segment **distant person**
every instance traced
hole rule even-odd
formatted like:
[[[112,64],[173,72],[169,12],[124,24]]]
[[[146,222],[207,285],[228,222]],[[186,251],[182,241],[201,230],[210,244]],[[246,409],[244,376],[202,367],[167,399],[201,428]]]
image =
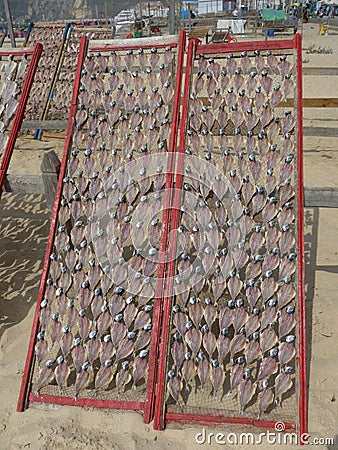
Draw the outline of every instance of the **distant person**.
[[[290,10],[292,21],[293,19],[294,30],[294,34],[296,34],[298,29],[298,19],[297,8],[295,7],[293,7],[291,11]]]
[[[237,8],[236,7],[232,13],[232,15],[234,18],[238,18],[238,16],[239,12]]]

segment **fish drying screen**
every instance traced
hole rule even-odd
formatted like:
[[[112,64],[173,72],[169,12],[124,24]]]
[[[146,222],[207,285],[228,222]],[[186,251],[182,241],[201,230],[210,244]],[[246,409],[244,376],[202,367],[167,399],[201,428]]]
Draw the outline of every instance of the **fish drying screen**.
[[[70,126],[68,130],[49,242],[28,359],[34,357],[34,365],[26,364],[27,383],[31,373],[31,401],[47,401],[62,403],[135,409],[142,409],[146,398],[149,360],[152,336],[158,323],[153,324],[154,299],[163,295],[154,293],[162,283],[157,278],[161,233],[165,226],[162,213],[167,176],[172,171],[167,160],[175,94],[175,77],[178,49],[178,37],[170,36],[159,45],[148,40],[116,42],[110,47],[86,51],[86,38],[82,38],[72,103]],[[25,380],[20,402],[24,401]],[[147,389],[152,397],[153,389]]]
[[[143,410],[146,423],[154,416],[154,428],[162,428],[166,422],[224,422],[269,427],[282,420],[287,428],[305,432],[305,349],[304,336],[301,72],[301,44],[298,34],[294,40],[218,45],[200,45],[195,39],[189,42],[185,72],[182,67],[184,32],[179,43],[164,40],[112,41],[114,47],[93,47],[85,54],[85,37],[81,43],[66,143],[45,265],[18,408],[23,409],[28,388],[30,401],[39,401]],[[183,71],[185,76],[185,88],[181,99]]]
[[[42,120],[51,91],[55,73],[58,67],[60,57],[62,53],[63,45],[65,37],[64,34],[65,28],[60,25],[46,25],[34,25],[30,30],[27,41],[29,46],[32,46],[39,42],[43,44],[43,53],[41,57],[34,82],[32,88],[32,94],[28,103],[25,115],[25,120]]]
[[[181,140],[177,174],[182,176],[176,187],[182,189],[179,201],[180,212],[177,223],[175,272],[167,298],[171,315],[168,338],[162,345],[162,358],[167,357],[166,366],[158,376],[166,386],[164,398],[156,403],[155,427],[163,427],[163,421],[222,420],[230,417],[233,422],[272,425],[278,420],[298,429],[300,379],[298,361],[302,349],[299,304],[304,301],[298,288],[302,269],[301,223],[302,209],[297,171],[301,158],[298,104],[297,44],[297,40],[282,42],[200,46],[191,40],[190,48],[196,46],[190,63],[188,54],[186,83],[183,106],[187,112],[180,130],[186,137]]]
[[[67,119],[69,112],[73,86],[74,82],[80,37],[84,35],[89,36],[89,40],[109,39],[112,33],[110,28],[80,28],[72,25],[70,29],[61,62],[59,71],[53,92],[53,98],[48,113],[48,120],[61,119]]]
[[[16,138],[22,122],[24,111],[32,84],[36,68],[42,49],[40,44],[35,47],[34,53],[31,49],[24,52],[14,49],[0,52],[0,197],[3,184],[9,164]]]

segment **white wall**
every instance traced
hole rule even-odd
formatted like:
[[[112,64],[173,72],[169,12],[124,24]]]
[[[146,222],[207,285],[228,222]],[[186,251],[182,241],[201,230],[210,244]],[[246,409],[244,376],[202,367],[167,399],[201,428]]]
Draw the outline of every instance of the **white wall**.
[[[198,14],[202,14],[214,12],[219,12],[223,11],[223,0],[198,0]]]

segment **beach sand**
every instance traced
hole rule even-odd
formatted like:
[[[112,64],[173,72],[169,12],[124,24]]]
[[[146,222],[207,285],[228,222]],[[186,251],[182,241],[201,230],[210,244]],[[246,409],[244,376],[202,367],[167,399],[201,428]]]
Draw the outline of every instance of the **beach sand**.
[[[201,431],[202,427],[168,428],[164,431],[153,431],[152,424],[145,425],[141,414],[63,406],[33,404],[23,413],[15,412],[37,296],[51,215],[42,196],[4,194],[0,206],[0,439],[0,450],[15,449],[119,449],[123,450],[150,449],[239,448],[252,448],[252,446],[219,445],[211,438],[212,444],[198,445],[195,441],[195,435]],[[310,440],[314,437],[324,437],[335,438],[338,449],[337,378],[338,348],[337,344],[338,240],[338,209],[320,208],[305,208],[305,228],[308,385],[308,411]],[[338,186],[338,137],[306,136],[304,140],[305,168],[305,186]],[[63,149],[62,135],[52,138],[45,133],[41,141],[35,141],[30,138],[19,138],[10,167],[9,173],[36,173],[41,161],[41,149],[54,148],[60,157]],[[318,24],[305,24],[303,32],[303,44],[304,50],[312,45],[331,48],[332,54],[303,54],[304,67],[338,67],[338,44],[337,33],[327,36],[318,36]],[[304,77],[304,97],[337,97],[337,76],[309,76]],[[304,110],[304,127],[337,128],[338,109],[309,108]],[[265,442],[259,448],[290,449],[289,445],[272,446]],[[208,428],[207,432],[218,433],[223,429]],[[227,427],[227,431],[238,432],[238,428]],[[335,448],[324,445],[317,448]]]

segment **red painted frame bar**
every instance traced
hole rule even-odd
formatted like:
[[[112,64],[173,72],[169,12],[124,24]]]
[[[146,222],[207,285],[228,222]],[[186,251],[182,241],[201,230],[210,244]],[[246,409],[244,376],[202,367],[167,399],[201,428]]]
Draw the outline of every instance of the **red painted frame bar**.
[[[221,415],[217,415],[208,414],[207,416],[191,414],[186,414],[166,413],[166,423],[170,423],[185,422],[191,424],[193,423],[198,424],[208,424],[206,425],[227,423],[234,424],[250,425],[255,427],[270,428],[274,429],[276,422],[274,421],[268,421],[258,420],[246,418],[236,417],[232,417]],[[286,422],[283,422],[286,430],[294,430],[295,428],[294,424]]]
[[[296,50],[297,78],[297,99],[296,97],[298,130],[297,141],[297,162],[298,184],[298,218],[297,222],[298,242],[298,322],[299,343],[298,356],[299,380],[299,432],[300,436],[307,431],[307,399],[306,384],[307,380],[306,367],[306,321],[305,286],[304,232],[304,186],[303,163],[303,124],[302,95],[302,42],[301,35],[297,33],[294,39],[294,46]]]
[[[215,44],[199,45],[196,51],[197,55],[201,54],[224,53],[239,52],[244,50],[248,51],[261,50],[281,50],[286,49],[291,50],[294,46],[294,40],[275,40],[277,41],[272,41],[264,42],[266,41],[252,42],[241,42],[225,44]]]
[[[179,120],[181,93],[184,56],[186,33],[181,29],[179,40],[178,49],[178,60],[176,70],[176,75],[175,96],[173,106],[173,114],[170,140],[165,189],[165,195],[163,207],[163,219],[159,255],[159,260],[153,317],[153,329],[150,348],[150,352],[148,370],[148,376],[146,392],[147,392],[144,413],[144,422],[148,423],[152,420],[154,409],[155,394],[156,374],[158,358],[158,350],[160,338],[162,315],[164,292],[164,287],[166,264],[166,258],[168,243],[168,238],[170,227],[170,210],[172,202],[172,197],[174,178],[174,170]]]
[[[3,50],[0,51],[0,57],[5,56],[9,56],[13,55],[13,56],[32,55],[34,52],[35,48],[34,46],[34,49],[29,49],[25,50],[19,49]]]
[[[22,92],[20,96],[19,104],[16,111],[15,116],[3,157],[0,168],[0,200],[1,198],[3,185],[6,177],[7,172],[14,149],[15,143],[23,121],[25,109],[27,103],[37,67],[43,48],[42,44],[38,43],[34,48],[34,51],[30,52],[25,52],[21,51],[17,52],[11,52],[10,55],[14,54],[17,55],[32,54],[32,56],[22,89]],[[6,52],[0,52],[0,56],[6,56]]]
[[[50,261],[49,256],[51,253],[53,245],[59,207],[61,196],[64,175],[68,157],[68,153],[71,142],[72,130],[75,118],[78,92],[80,84],[81,71],[87,45],[87,39],[85,36],[81,38],[79,51],[77,68],[76,72],[70,112],[67,129],[63,155],[61,163],[55,200],[49,234],[45,257],[41,279],[38,293],[38,297],[29,344],[27,356],[19,396],[17,407],[17,411],[23,411],[26,405],[27,393],[29,387],[31,371],[34,357],[34,350],[35,340],[38,328],[39,318],[40,304],[44,296],[46,281],[48,273]]]
[[[163,314],[162,333],[159,353],[160,357],[158,365],[158,379],[155,392],[156,402],[154,416],[154,429],[159,430],[164,428],[164,400],[166,373],[165,375],[167,350],[169,335],[171,312],[172,279],[175,268],[175,259],[177,230],[179,218],[180,205],[182,181],[183,177],[176,169],[176,180],[171,218],[171,226],[173,233],[169,255],[169,260],[167,272],[167,285],[165,290],[165,294]],[[180,133],[180,140],[177,167],[182,167],[184,158],[184,146],[187,128],[187,102],[184,102],[182,109],[182,119]],[[193,56],[198,40],[194,39],[189,41],[186,65],[184,93],[185,97],[189,91],[191,68],[191,64]]]
[[[85,398],[78,398],[57,396],[41,394],[36,397],[32,392],[29,397],[29,400],[34,402],[51,403],[55,404],[64,405],[86,407],[92,407],[92,400]],[[95,399],[95,407],[99,408],[110,409],[126,409],[138,411],[143,411],[144,403],[142,402],[127,402],[119,401],[103,400]]]

